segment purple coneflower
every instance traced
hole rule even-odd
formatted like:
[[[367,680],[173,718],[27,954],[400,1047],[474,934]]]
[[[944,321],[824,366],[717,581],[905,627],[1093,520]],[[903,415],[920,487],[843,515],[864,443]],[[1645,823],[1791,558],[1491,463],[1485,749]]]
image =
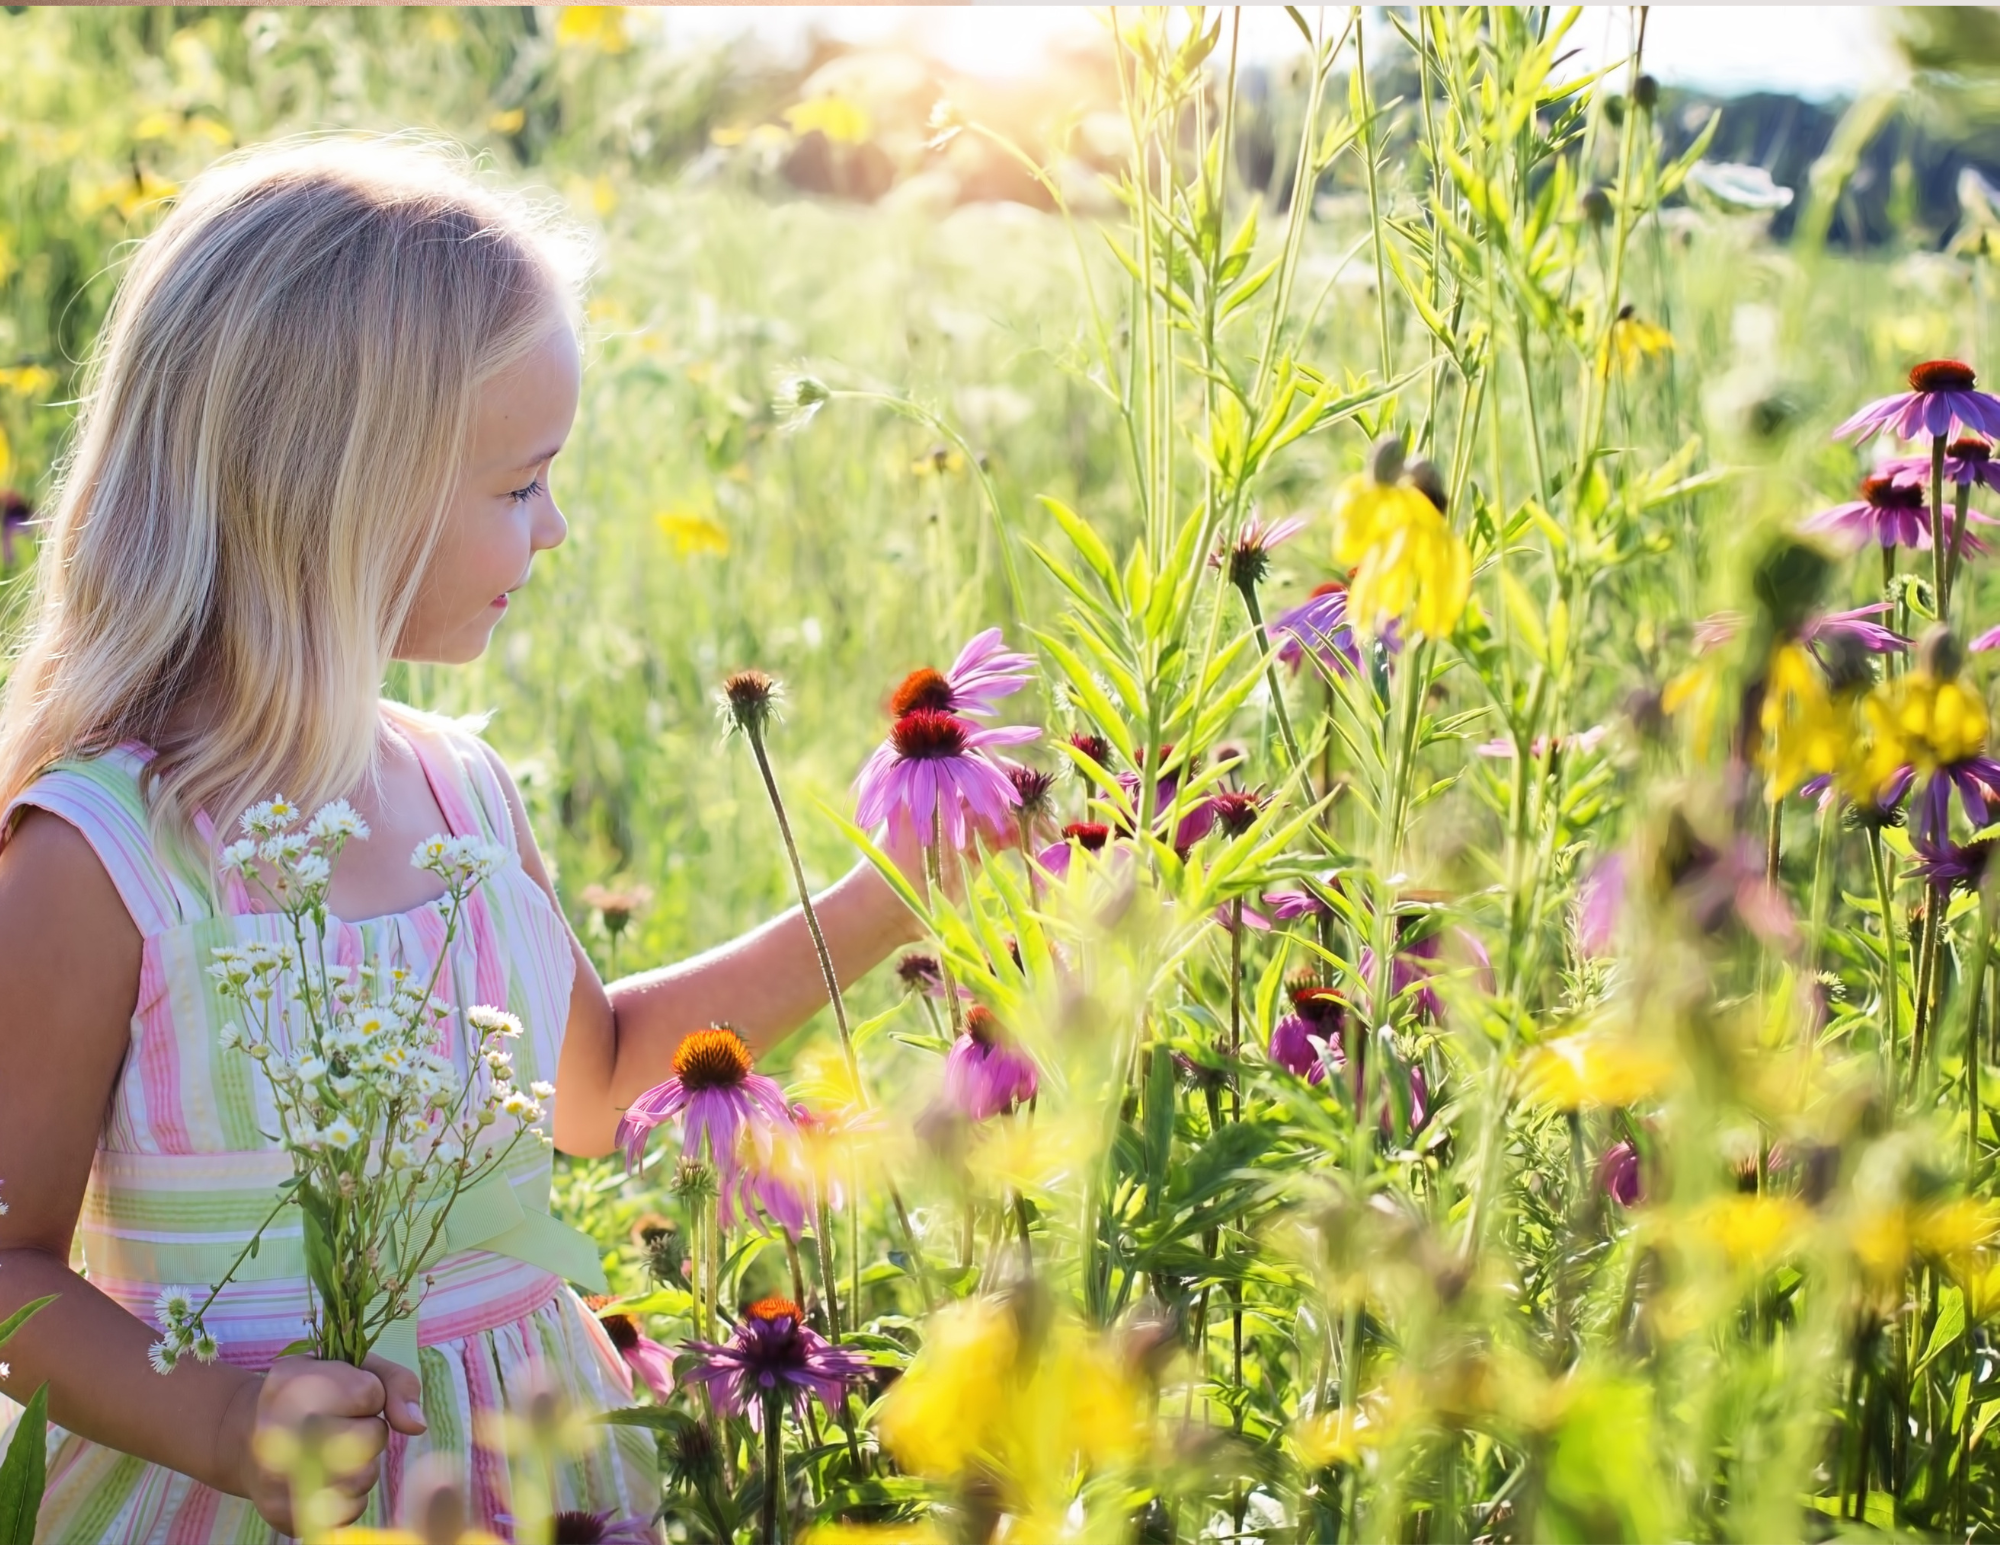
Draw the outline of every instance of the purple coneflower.
[[[1908,649],[1910,641],[1886,627],[1869,619],[1893,609],[1891,602],[1879,602],[1844,611],[1823,614],[1810,620],[1800,631],[1800,639],[1820,654],[1820,646],[1830,639],[1845,637],[1871,653],[1901,652]]]
[[[666,1347],[643,1334],[634,1318],[625,1314],[612,1312],[600,1314],[599,1321],[621,1358],[663,1404],[671,1397],[673,1386],[672,1354]]]
[[[1315,1084],[1324,1081],[1329,1061],[1336,1070],[1346,1065],[1343,1037],[1346,1002],[1331,988],[1312,982],[1291,985],[1292,1012],[1280,1018],[1273,1028],[1267,1052],[1272,1062]]]
[[[909,674],[892,695],[891,712],[897,719],[922,708],[970,717],[988,717],[997,711],[998,702],[1031,681],[1034,667],[1031,657],[1005,648],[999,627],[982,632],[965,645],[949,669],[941,673],[927,666]]]
[[[1929,887],[1941,890],[1977,890],[1981,884],[1995,848],[1995,839],[1988,838],[1965,843],[1914,841],[1913,845],[1914,857],[1909,869]]]
[[[1412,941],[1408,938],[1419,922],[1419,918],[1407,916],[1397,919],[1397,943],[1391,967],[1391,994],[1398,998],[1414,987],[1413,1008],[1419,1018],[1435,1020],[1441,1017],[1442,1005],[1430,980],[1439,972],[1444,934],[1432,931]],[[1491,991],[1491,960],[1484,946],[1476,936],[1461,927],[1452,930],[1476,963],[1483,981]],[[1359,962],[1359,977],[1364,984],[1372,983],[1375,966],[1373,949],[1363,946]]]
[[[918,708],[899,717],[888,739],[871,757],[857,780],[857,820],[870,827],[886,821],[891,830],[926,845],[932,841],[934,815],[943,841],[960,850],[968,845],[975,825],[1005,841],[1018,798],[1010,778],[982,748],[1033,740],[1041,733],[1032,726],[981,727],[942,709]]]
[[[1263,797],[1252,791],[1223,790],[1203,797],[1184,814],[1176,826],[1173,844],[1177,853],[1184,857],[1193,846],[1219,827],[1229,836],[1240,836],[1254,824],[1263,806]]]
[[[1606,725],[1596,725],[1571,735],[1553,737],[1553,748],[1561,754],[1593,749],[1608,732]],[[1497,738],[1475,746],[1476,753],[1484,757],[1512,760],[1516,753],[1515,741],[1503,738]],[[1551,739],[1547,736],[1537,736],[1530,745],[1531,758],[1538,760],[1547,755],[1551,747]]]
[[[1103,851],[1111,836],[1111,829],[1106,823],[1076,822],[1063,826],[1061,840],[1042,849],[1036,856],[1037,863],[1052,876],[1063,879],[1068,874],[1073,854],[1078,849],[1094,853]]]
[[[1988,437],[2000,437],[2000,399],[1976,389],[1976,375],[1971,366],[1955,360],[1933,360],[1915,366],[1909,373],[1910,391],[1889,396],[1866,405],[1834,431],[1835,438],[1860,437],[1888,428],[1905,441],[1948,436],[1957,428],[1975,431]]]
[[[747,1414],[753,1428],[761,1431],[768,1400],[788,1403],[802,1423],[808,1396],[816,1397],[830,1411],[837,1410],[846,1384],[864,1376],[872,1365],[864,1355],[834,1346],[805,1323],[800,1308],[789,1300],[773,1296],[751,1304],[726,1344],[689,1341],[686,1348],[701,1358],[690,1377],[710,1388],[719,1410],[731,1415]]]
[[[945,1094],[953,1106],[969,1121],[979,1122],[1010,1111],[1034,1098],[1039,1085],[1036,1064],[1016,1045],[991,1010],[979,1005],[967,1013],[965,1030],[952,1045],[945,1062]]]
[[[1987,825],[2000,801],[2000,762],[1980,751],[1940,766],[1923,778],[1913,802],[1912,839],[1916,846],[1942,847],[1947,841],[1951,796],[1955,791],[1968,819],[1976,829]]]
[[[1270,907],[1273,918],[1281,923],[1303,917],[1323,915],[1331,910],[1330,906],[1311,890],[1301,887],[1268,891],[1263,894],[1263,900]],[[1326,874],[1318,881],[1325,890],[1338,893],[1340,888],[1337,874]]]
[[[1259,517],[1252,516],[1243,523],[1234,545],[1213,551],[1208,560],[1209,566],[1226,570],[1230,581],[1240,588],[1261,583],[1268,569],[1268,552],[1305,529],[1306,520],[1297,517],[1287,518],[1266,526]]]
[[[1576,904],[1576,933],[1579,947],[1586,956],[1601,956],[1610,952],[1624,907],[1629,865],[1623,852],[1614,852],[1602,856],[1585,871],[1578,885]]]
[[[593,1511],[574,1509],[557,1511],[551,1520],[552,1532],[548,1537],[556,1545],[656,1545],[659,1538],[647,1520],[634,1517],[618,1518],[612,1510]],[[511,1514],[500,1513],[495,1520],[513,1538],[518,1522]]]
[[[9,488],[0,492],[0,565],[11,567],[15,560],[15,546],[17,539],[32,529],[34,521],[34,508],[27,498],[17,490]]]
[[[1977,436],[1965,435],[1947,443],[1943,464],[1943,480],[1946,485],[1969,489],[1975,485],[2000,490],[2000,467],[1992,459],[1992,444]],[[1892,459],[1884,463],[1878,471],[1904,483],[1927,489],[1932,471],[1932,459],[1926,455]]]
[[[615,1139],[625,1152],[628,1170],[638,1167],[649,1132],[676,1116],[684,1117],[683,1157],[698,1160],[705,1144],[716,1170],[723,1225],[732,1226],[738,1208],[761,1208],[796,1233],[802,1220],[802,1204],[793,1187],[768,1171],[778,1145],[795,1139],[793,1119],[777,1082],[754,1072],[750,1049],[733,1029],[719,1025],[687,1035],[673,1054],[674,1076],[637,1097],[621,1119]]]
[[[1915,549],[1929,545],[1929,517],[1923,488],[1898,483],[1893,477],[1876,475],[1863,480],[1860,498],[1817,513],[1800,523],[1803,531],[1837,533],[1860,547],[1872,542],[1883,548],[1903,547]]]
[[[1361,657],[1347,613],[1347,587],[1339,581],[1328,581],[1316,587],[1304,602],[1279,614],[1270,630],[1281,639],[1276,657],[1295,672],[1302,666],[1309,651],[1324,670],[1358,671]]]
[[[1599,1174],[1600,1185],[1605,1195],[1623,1207],[1635,1207],[1645,1198],[1639,1157],[1635,1145],[1629,1140],[1622,1140],[1606,1148],[1600,1161]]]

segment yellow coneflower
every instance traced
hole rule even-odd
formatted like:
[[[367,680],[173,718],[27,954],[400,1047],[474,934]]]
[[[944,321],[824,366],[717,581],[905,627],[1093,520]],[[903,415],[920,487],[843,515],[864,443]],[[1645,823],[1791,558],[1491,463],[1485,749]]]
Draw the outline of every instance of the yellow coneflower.
[[[1644,361],[1671,351],[1674,342],[1666,330],[1641,318],[1632,305],[1626,304],[1620,309],[1600,347],[1598,369],[1601,374],[1608,374],[1615,367],[1620,374],[1630,374]]]
[[[1362,632],[1379,636],[1392,622],[1403,621],[1430,638],[1445,638],[1454,630],[1469,599],[1472,569],[1470,550],[1444,517],[1442,480],[1427,462],[1404,469],[1401,438],[1390,438],[1379,444],[1370,470],[1345,481],[1335,507],[1335,559],[1354,570],[1348,593],[1348,615]]]

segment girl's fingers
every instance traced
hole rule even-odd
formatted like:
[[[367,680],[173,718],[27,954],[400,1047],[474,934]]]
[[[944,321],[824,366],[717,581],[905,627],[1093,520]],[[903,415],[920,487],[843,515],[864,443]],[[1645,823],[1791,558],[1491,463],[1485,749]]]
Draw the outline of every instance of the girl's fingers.
[[[364,1370],[379,1379],[384,1391],[382,1412],[392,1429],[409,1436],[420,1435],[428,1429],[421,1405],[421,1381],[417,1374],[405,1366],[379,1355],[372,1355],[364,1361]]]

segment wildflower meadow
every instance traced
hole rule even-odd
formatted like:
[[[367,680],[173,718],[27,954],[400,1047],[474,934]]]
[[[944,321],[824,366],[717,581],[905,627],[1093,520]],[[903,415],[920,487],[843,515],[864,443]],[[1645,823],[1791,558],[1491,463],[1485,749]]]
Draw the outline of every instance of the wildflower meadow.
[[[390,693],[488,721],[605,980],[710,947],[871,862],[922,919],[927,941],[842,996],[815,922],[828,1006],[791,1042],[755,1057],[727,1021],[689,1029],[669,1079],[627,1110],[616,1157],[557,1161],[553,1212],[596,1245],[594,1310],[634,1375],[632,1404],[601,1414],[526,1400],[494,1445],[522,1477],[518,1539],[738,1541],[1980,1539],[2000,1533],[2000,1193],[1999,743],[1990,720],[2000,638],[2000,360],[1990,326],[1997,209],[1969,182],[1956,223],[1866,248],[1829,239],[1880,103],[1853,109],[1796,196],[1710,154],[1721,119],[1671,106],[1645,65],[1646,12],[1618,13],[1614,63],[1577,63],[1578,12],[1515,8],[1298,9],[1296,64],[1251,78],[1232,10],[1108,11],[1094,51],[1020,98],[848,53],[779,80],[618,9],[9,11],[0,27],[0,435],[9,596],[35,561],[32,514],[63,448],[71,388],[120,258],[184,178],[233,146],[306,130],[422,131],[455,139],[594,233],[582,411],[556,481],[571,527],[477,665],[398,669]],[[644,1429],[662,1485],[650,1519],[536,1511],[538,1466],[599,1420]],[[526,1140],[558,1089],[512,1087],[500,1049],[486,1084],[395,1108],[402,1176],[428,1108]],[[353,1351],[376,1294],[416,1292],[409,1272],[328,1292],[322,1347]],[[402,1230],[460,1160],[371,1190],[366,1228]],[[40,1462],[19,1439],[0,1474],[0,1533],[31,1513]],[[343,1039],[286,1096],[324,1138]],[[473,1539],[442,1495],[430,1513],[354,1539]],[[159,1327],[173,1355],[197,1349],[199,1299]],[[333,1038],[372,1003],[318,988]],[[397,1020],[418,1059],[426,1004],[409,988]],[[278,960],[222,962],[250,993]]]

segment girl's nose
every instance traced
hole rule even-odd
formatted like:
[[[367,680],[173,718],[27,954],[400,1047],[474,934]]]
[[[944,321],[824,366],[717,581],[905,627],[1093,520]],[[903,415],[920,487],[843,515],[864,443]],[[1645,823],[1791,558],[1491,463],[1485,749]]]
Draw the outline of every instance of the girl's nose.
[[[550,498],[542,502],[536,513],[531,529],[531,541],[534,551],[551,549],[559,545],[566,539],[569,524],[554,500]]]

